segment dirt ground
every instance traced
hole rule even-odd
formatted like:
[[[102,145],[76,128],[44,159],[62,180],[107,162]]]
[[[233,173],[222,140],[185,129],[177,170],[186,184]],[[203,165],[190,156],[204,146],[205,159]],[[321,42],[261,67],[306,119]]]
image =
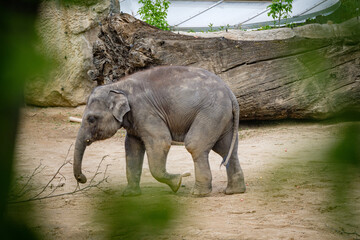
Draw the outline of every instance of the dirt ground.
[[[132,198],[145,204],[158,195],[164,197],[178,207],[168,229],[155,237],[148,235],[145,239],[360,239],[360,203],[360,179],[358,174],[353,180],[354,189],[340,201],[335,201],[337,195],[331,190],[335,181],[330,173],[329,164],[325,161],[329,148],[339,140],[338,134],[341,128],[350,123],[278,123],[244,125],[240,126],[239,158],[246,178],[247,192],[239,195],[226,195],[222,192],[226,186],[226,169],[218,167],[222,159],[214,153],[209,154],[213,178],[213,191],[209,196],[198,198],[190,194],[194,182],[193,165],[191,156],[182,145],[172,146],[168,158],[168,172],[178,173],[189,171],[193,174],[184,180],[179,191],[175,194],[165,185],[157,182],[150,174],[148,165],[145,159],[141,183],[143,195]],[[102,223],[101,213],[114,211],[111,204],[107,204],[107,199],[120,195],[126,185],[124,139],[125,132],[121,129],[112,139],[94,143],[86,150],[83,163],[83,170],[91,185],[100,185],[74,194],[66,194],[75,190],[77,185],[73,176],[71,164],[66,164],[44,192],[36,198],[66,193],[65,195],[31,202],[32,214],[25,214],[26,203],[11,204],[14,211],[25,216],[30,227],[46,239],[131,239],[130,235],[115,236],[107,232],[106,219]],[[74,143],[80,124],[68,122],[69,116],[80,117],[84,108],[37,108],[27,107],[22,110],[22,120],[18,136],[16,151],[16,163],[17,175],[15,182],[23,186],[32,176],[29,184],[14,191],[23,199],[28,199],[39,194],[63,163],[73,158]],[[92,182],[92,176],[98,171]]]

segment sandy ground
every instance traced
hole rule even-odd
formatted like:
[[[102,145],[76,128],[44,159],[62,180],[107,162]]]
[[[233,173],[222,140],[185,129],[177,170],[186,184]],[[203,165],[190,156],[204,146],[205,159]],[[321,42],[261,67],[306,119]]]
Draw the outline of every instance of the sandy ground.
[[[207,197],[197,198],[190,195],[194,179],[192,158],[183,146],[172,146],[168,159],[168,171],[176,173],[189,171],[193,174],[184,180],[181,189],[175,194],[166,186],[157,182],[151,175],[145,158],[141,184],[143,194],[139,197],[129,198],[149,206],[158,195],[165,198],[177,209],[177,213],[165,231],[155,236],[145,235],[142,239],[360,239],[360,203],[359,175],[353,179],[354,190],[338,203],[331,187],[335,181],[331,176],[329,166],[324,160],[331,145],[338,141],[338,131],[348,123],[273,123],[257,125],[242,125],[240,129],[239,157],[246,179],[247,193],[237,195],[226,195],[222,193],[226,186],[226,170],[218,167],[222,159],[214,153],[209,154],[213,178],[213,192]],[[95,185],[100,183],[99,188],[94,187],[78,193],[40,200],[30,202],[34,213],[25,213],[27,204],[21,203],[11,205],[14,212],[24,216],[31,228],[46,239],[130,239],[132,235],[118,235],[110,233],[106,224],[114,216],[98,217],[108,213],[118,216],[123,214],[125,219],[130,219],[126,212],[114,209],[110,199],[120,199],[127,207],[126,198],[118,198],[126,185],[124,139],[125,132],[121,129],[113,138],[92,144],[86,151],[83,163],[83,169],[89,180],[98,172],[91,184]],[[69,116],[81,116],[84,108],[35,108],[27,107],[22,110],[23,119],[19,131],[16,152],[16,167],[18,171],[15,182],[23,186],[37,167],[39,167],[28,185],[23,189],[24,195],[19,199],[27,199],[39,194],[64,162],[73,158],[73,145],[80,124],[67,121]],[[77,185],[72,173],[72,164],[66,164],[44,192],[38,197],[73,192]],[[125,222],[110,221],[116,228]],[[21,186],[14,192],[21,193]],[[101,182],[105,176],[108,181]]]

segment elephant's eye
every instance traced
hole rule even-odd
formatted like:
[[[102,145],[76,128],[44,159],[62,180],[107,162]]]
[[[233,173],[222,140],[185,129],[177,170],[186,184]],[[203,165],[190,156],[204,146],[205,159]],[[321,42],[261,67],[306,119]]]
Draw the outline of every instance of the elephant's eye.
[[[87,119],[88,122],[91,123],[91,124],[96,122],[97,118],[96,116],[89,116]]]

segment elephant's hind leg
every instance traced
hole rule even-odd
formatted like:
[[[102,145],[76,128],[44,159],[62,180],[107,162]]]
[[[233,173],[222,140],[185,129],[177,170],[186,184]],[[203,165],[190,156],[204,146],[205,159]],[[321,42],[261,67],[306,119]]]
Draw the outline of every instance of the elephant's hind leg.
[[[192,191],[192,194],[198,196],[204,196],[212,192],[212,177],[209,163],[208,156],[209,152],[205,151],[204,152],[197,154],[199,153],[192,153],[193,158],[194,162],[195,176],[195,182],[194,187]]]
[[[227,166],[226,167],[228,182],[227,187],[225,190],[225,194],[230,194],[243,193],[247,190],[244,181],[244,177],[243,172],[240,166],[237,151],[238,141],[238,137],[236,140],[235,147],[232,153]],[[232,131],[230,131],[214,145],[213,150],[225,159],[227,155],[231,144],[232,135]]]
[[[192,194],[199,196],[208,195],[212,190],[212,176],[208,158],[209,153],[211,149],[215,143],[218,136],[217,130],[214,130],[214,126],[210,124],[206,115],[198,115],[188,132],[185,138],[185,146],[188,151],[192,156],[194,162],[195,180],[195,184],[193,189]]]

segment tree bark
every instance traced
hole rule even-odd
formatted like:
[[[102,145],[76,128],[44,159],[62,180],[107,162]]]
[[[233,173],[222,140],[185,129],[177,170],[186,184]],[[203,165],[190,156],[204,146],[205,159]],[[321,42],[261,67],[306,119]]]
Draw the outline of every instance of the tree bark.
[[[359,23],[351,25],[350,33],[343,37],[324,36],[323,38],[311,38],[295,37],[281,40],[261,41],[241,41],[222,38],[201,38],[183,35],[160,30],[132,17],[126,14],[120,14],[107,19],[102,25],[98,40],[93,47],[93,53],[95,69],[88,72],[89,76],[100,85],[121,80],[123,76],[148,67],[159,65],[180,65],[201,67],[213,72],[222,78],[230,87],[236,96],[240,106],[240,120],[306,119],[324,119],[332,116],[339,111],[347,107],[360,107],[360,52]]]

